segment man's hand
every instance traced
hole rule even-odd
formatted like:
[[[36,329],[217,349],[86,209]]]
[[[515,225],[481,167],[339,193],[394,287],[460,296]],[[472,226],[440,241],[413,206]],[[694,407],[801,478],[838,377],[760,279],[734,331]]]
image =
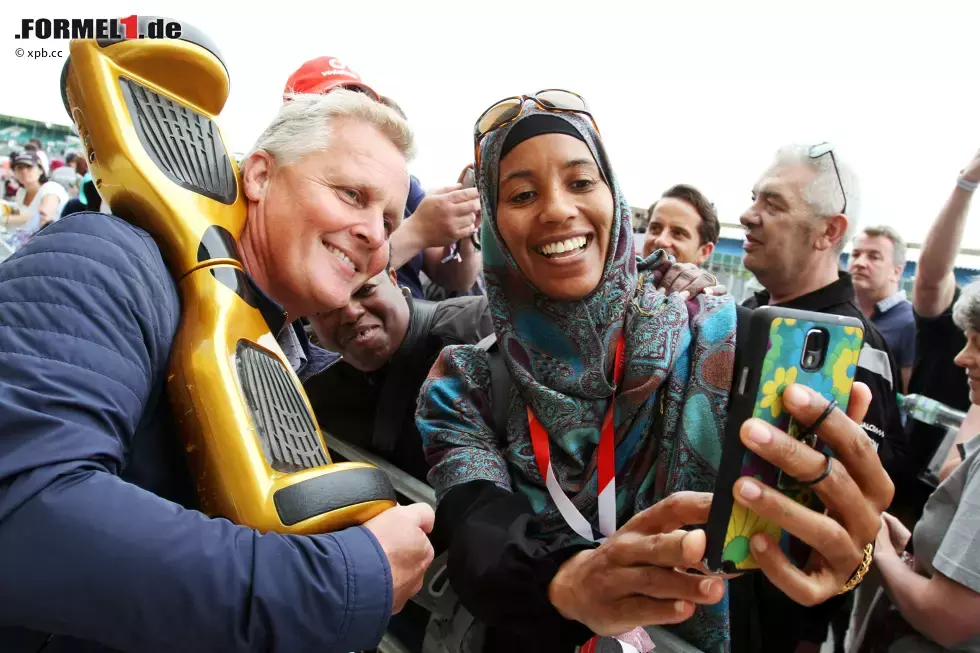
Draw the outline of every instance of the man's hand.
[[[444,247],[470,236],[476,231],[481,210],[478,192],[475,188],[462,189],[458,184],[451,187],[437,190],[426,195],[404,227],[411,223],[420,241],[421,249],[433,247]]]
[[[404,221],[391,235],[391,266],[398,270],[421,251],[432,251],[434,257],[442,258],[441,249],[471,236],[477,229],[481,212],[478,191],[474,188],[463,189],[457,184],[450,187],[435,190],[426,195],[410,218]]]
[[[434,523],[435,516],[431,507],[426,504],[419,503],[406,506],[397,506],[382,513],[364,524],[377,538],[389,561],[393,583],[393,614],[400,612],[408,600],[421,590],[424,574],[434,558],[434,552],[427,536],[431,531]]]
[[[583,623],[597,634],[612,636],[629,631],[638,626],[679,623],[691,617],[695,604],[715,604],[723,598],[725,590],[723,580],[689,573],[685,571],[699,566],[704,554],[706,538],[703,530],[681,531],[682,526],[706,523],[711,503],[711,493],[677,492],[638,514],[596,549],[580,552],[564,563],[550,583],[548,593],[551,602],[564,617]]]
[[[968,165],[961,172],[961,177],[966,180],[973,183],[980,183],[980,151],[979,149]]]

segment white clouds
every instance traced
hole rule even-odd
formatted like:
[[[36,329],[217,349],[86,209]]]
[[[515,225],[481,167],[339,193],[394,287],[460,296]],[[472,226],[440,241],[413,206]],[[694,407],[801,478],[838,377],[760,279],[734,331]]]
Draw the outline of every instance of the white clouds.
[[[504,96],[554,86],[578,91],[590,100],[626,195],[634,205],[647,206],[667,186],[682,181],[697,184],[715,201],[724,220],[735,221],[748,202],[749,189],[777,147],[784,142],[832,140],[862,175],[864,223],[892,223],[911,240],[920,240],[951,189],[958,171],[980,145],[980,78],[977,74],[976,37],[980,6],[973,2],[930,2],[927,15],[910,2],[827,2],[803,8],[787,2],[684,2],[683,6],[606,0],[594,2],[445,2],[267,3],[236,14],[225,8],[177,0],[168,3],[167,15],[190,22],[216,40],[232,73],[232,92],[220,122],[233,149],[246,151],[276,109],[286,77],[305,59],[326,54],[340,57],[376,88],[400,102],[418,136],[420,152],[412,169],[428,188],[451,183],[472,156],[472,124],[484,108]],[[50,17],[78,17],[78,4],[60,1],[6,13],[0,34],[7,42],[0,112],[65,122],[57,88],[61,62],[15,60],[13,34],[23,11]],[[125,16],[148,7],[119,1],[99,3],[99,16]],[[964,244],[980,246],[980,219],[973,218]]]

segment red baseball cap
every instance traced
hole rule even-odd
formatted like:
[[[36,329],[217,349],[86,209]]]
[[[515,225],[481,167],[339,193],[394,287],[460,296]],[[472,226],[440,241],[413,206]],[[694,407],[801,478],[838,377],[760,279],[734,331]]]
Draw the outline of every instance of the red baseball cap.
[[[379,102],[381,98],[376,91],[362,81],[359,75],[335,57],[324,56],[306,62],[290,76],[284,89],[284,101],[287,93],[324,94],[336,88],[344,87],[364,92]]]

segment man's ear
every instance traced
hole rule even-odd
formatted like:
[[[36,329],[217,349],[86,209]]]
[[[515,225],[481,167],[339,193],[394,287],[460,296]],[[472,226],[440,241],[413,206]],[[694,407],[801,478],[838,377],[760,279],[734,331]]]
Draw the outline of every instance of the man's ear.
[[[395,287],[398,287],[397,271],[393,267],[389,267],[388,274],[390,280]]]
[[[821,221],[823,224],[823,233],[819,235],[815,242],[815,246],[820,250],[833,249],[840,249],[839,246],[847,232],[848,226],[848,218],[842,214],[838,214],[826,218]]]
[[[895,265],[897,266],[893,266],[893,280],[901,284],[902,275],[904,271],[904,266]]]
[[[699,259],[696,263],[699,266],[704,265],[703,264],[710,256],[713,252],[715,248],[715,244],[709,242],[701,245],[698,251]]]
[[[275,162],[269,154],[261,149],[249,155],[243,163],[243,186],[246,197],[252,201],[258,201],[263,198],[268,189],[269,184],[275,168]]]

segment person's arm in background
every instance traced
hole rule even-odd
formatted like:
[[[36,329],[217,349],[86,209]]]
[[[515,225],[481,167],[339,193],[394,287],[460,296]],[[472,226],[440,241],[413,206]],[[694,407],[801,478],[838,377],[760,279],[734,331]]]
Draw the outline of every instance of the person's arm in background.
[[[946,479],[953,470],[961,463],[963,459],[956,445],[963,444],[980,434],[980,405],[973,404],[968,411],[966,417],[962,423],[956,437],[953,445],[947,455],[946,461],[940,471],[939,476],[940,482]]]
[[[942,646],[950,648],[980,634],[980,564],[980,520],[977,515],[980,505],[980,466],[975,458],[972,469],[966,479],[959,504],[932,562],[936,572],[931,579],[921,575],[904,563],[898,553],[904,549],[911,535],[897,518],[885,513],[875,547],[874,563],[881,573],[884,588],[906,621],[918,631]]]
[[[376,646],[392,612],[422,578],[403,570],[425,564],[425,517],[415,508],[400,525],[395,511],[384,512],[371,526],[309,537],[265,534],[184,508],[119,478],[141,419],[151,403],[155,384],[162,383],[180,310],[176,292],[156,249],[126,225],[96,215],[53,225],[43,241],[0,265],[0,579],[0,624],[89,640],[123,652],[203,650],[227,652],[352,651]]]
[[[10,215],[6,216],[3,225],[4,226],[12,228],[16,228],[22,226],[27,223],[32,214],[19,211],[18,209],[15,209]]]
[[[39,225],[43,227],[58,219],[58,210],[61,204],[61,199],[54,193],[49,193],[42,198],[38,210],[40,214]]]
[[[11,207],[11,213],[3,218],[3,226],[10,228],[16,228],[24,225],[30,220],[32,213],[27,207],[17,202]]]
[[[925,239],[917,267],[913,296],[913,304],[916,312],[921,316],[934,317],[944,312],[952,304],[955,288],[954,265],[961,244],[966,218],[973,193],[956,185]],[[960,175],[960,179],[973,183],[980,182],[980,150]]]

